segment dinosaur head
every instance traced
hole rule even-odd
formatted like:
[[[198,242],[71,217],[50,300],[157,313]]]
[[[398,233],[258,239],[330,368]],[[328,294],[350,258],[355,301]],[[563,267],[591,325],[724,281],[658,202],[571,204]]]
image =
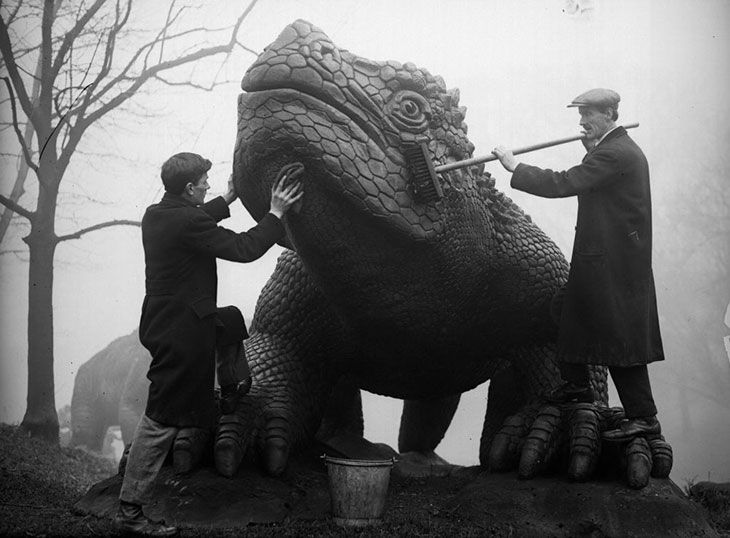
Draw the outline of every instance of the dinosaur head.
[[[325,229],[341,224],[344,214],[349,225],[387,227],[390,233],[421,241],[437,236],[444,230],[444,200],[421,201],[414,196],[413,181],[403,150],[404,145],[426,137],[431,158],[441,163],[470,157],[473,147],[466,137],[466,126],[463,122],[465,109],[458,106],[458,90],[446,90],[443,80],[410,63],[374,62],[338,48],[322,30],[305,21],[299,20],[286,27],[246,72],[242,82],[243,93],[239,99],[239,125],[234,160],[234,180],[239,194],[248,211],[259,220],[268,209],[272,182],[281,166],[294,161],[301,161],[306,167],[304,199],[300,209],[287,217],[289,238],[297,249],[299,245],[297,221],[305,221],[310,232],[320,226]],[[445,197],[449,197],[452,186],[450,177],[440,177]]]

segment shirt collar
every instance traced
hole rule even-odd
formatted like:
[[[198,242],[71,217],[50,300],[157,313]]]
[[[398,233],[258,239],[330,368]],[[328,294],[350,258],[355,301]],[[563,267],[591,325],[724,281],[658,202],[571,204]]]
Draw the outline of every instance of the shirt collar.
[[[619,125],[615,125],[605,133],[604,134],[596,143],[594,146],[594,147],[601,143],[608,135],[619,127]]]

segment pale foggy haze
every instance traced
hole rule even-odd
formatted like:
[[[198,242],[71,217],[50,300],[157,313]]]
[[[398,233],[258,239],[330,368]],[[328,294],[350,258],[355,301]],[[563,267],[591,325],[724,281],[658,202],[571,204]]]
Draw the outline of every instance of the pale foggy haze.
[[[258,53],[288,24],[301,17],[320,27],[340,47],[372,60],[410,61],[443,77],[448,87],[459,87],[475,155],[488,154],[497,143],[516,147],[579,133],[577,112],[565,106],[575,96],[592,87],[610,87],[622,94],[619,123],[641,122],[630,134],[647,154],[651,170],[654,211],[654,267],[666,360],[649,366],[664,433],[676,453],[672,477],[680,486],[690,479],[730,481],[730,364],[723,340],[730,334],[726,314],[730,297],[730,166],[726,150],[730,144],[730,2],[705,0],[503,1],[492,0],[400,0],[359,2],[348,0],[260,0],[240,29],[239,40]],[[118,111],[86,138],[63,180],[57,234],[111,219],[140,219],[145,208],[162,195],[158,166],[172,153],[194,150],[215,163],[210,173],[211,196],[224,192],[236,135],[236,102],[241,78],[255,56],[238,49],[223,66],[218,58],[196,68],[195,80],[229,79],[234,82],[205,93],[156,85],[134,100],[133,111],[154,110],[152,118]],[[117,227],[61,243],[57,251],[54,293],[56,408],[70,403],[77,367],[117,337],[130,333],[137,325],[144,289],[144,268],[139,228]],[[26,232],[19,218],[0,247],[0,334],[0,422],[20,423],[25,409],[26,385],[27,255],[21,239]],[[577,205],[575,199],[547,200],[519,193],[509,188],[509,174],[494,162],[485,166],[495,177],[498,187],[525,209],[570,258]],[[280,250],[277,246],[260,260],[247,264],[219,263],[219,304],[236,304],[250,321],[259,291],[270,274]],[[486,385],[464,395],[456,418],[437,453],[454,463],[475,464],[486,402]],[[401,402],[381,397],[366,397],[366,437],[396,446]],[[579,162],[585,150],[578,142],[518,157],[531,164],[561,170]],[[218,28],[232,21],[245,4],[211,0],[195,16],[205,27]],[[255,224],[238,201],[224,226],[239,231]],[[0,193],[9,194],[17,161],[3,159]],[[34,209],[34,177],[29,177],[21,204]],[[0,134],[3,151],[15,146],[11,131]],[[145,3],[141,15],[155,14],[158,7]]]

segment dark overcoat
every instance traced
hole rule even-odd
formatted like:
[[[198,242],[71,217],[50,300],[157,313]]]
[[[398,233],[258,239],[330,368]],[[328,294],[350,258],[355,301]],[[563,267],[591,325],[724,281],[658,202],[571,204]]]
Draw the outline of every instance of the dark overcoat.
[[[567,362],[599,364],[610,366],[636,366],[663,359],[664,355],[659,326],[652,266],[652,221],[649,170],[645,155],[622,126],[612,131],[585,156],[581,164],[560,173],[520,163],[513,172],[511,187],[536,195],[551,198],[577,196],[578,208],[576,231],[569,275],[559,319],[559,359]]]
[[[219,226],[217,222],[229,216],[228,204],[220,196],[201,206],[196,206],[180,196],[165,193],[161,201],[147,208],[142,221],[142,234],[146,268],[146,295],[143,303],[140,325],[140,340],[153,357],[148,374],[150,384],[146,415],[162,424],[181,427],[204,427],[214,425],[216,417],[214,393],[217,308],[217,281],[216,258],[238,262],[249,262],[261,257],[284,233],[284,227],[277,217],[269,213],[249,232],[237,233]]]

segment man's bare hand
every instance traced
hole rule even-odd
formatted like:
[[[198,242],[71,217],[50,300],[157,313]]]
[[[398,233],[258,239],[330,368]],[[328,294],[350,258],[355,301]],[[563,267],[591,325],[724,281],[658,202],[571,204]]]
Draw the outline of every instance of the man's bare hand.
[[[304,172],[304,166],[300,163],[291,163],[283,167],[279,172],[272,188],[270,212],[280,218],[297,202],[302,198],[304,192],[300,177]]]
[[[587,133],[584,131],[582,131],[583,137],[581,141],[586,151],[589,151],[595,147],[596,141],[595,139],[588,139],[587,137]]]
[[[502,145],[499,145],[494,148],[492,152],[499,160],[505,169],[513,173],[515,169],[519,163],[516,159],[511,150]]]
[[[237,197],[237,195],[233,181],[233,173],[229,177],[227,185],[227,189],[226,193],[222,196],[229,206]]]

